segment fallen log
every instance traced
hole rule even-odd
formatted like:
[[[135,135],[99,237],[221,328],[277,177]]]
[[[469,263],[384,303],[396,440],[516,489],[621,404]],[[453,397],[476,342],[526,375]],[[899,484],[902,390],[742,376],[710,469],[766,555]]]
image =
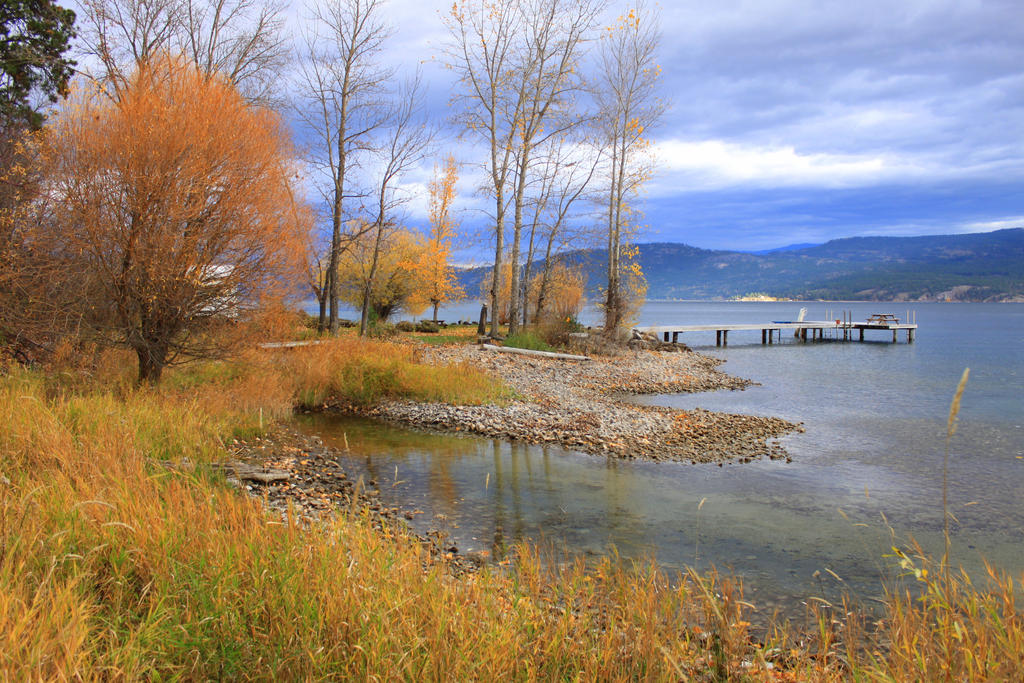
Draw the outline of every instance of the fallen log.
[[[555,359],[561,360],[582,361],[589,361],[593,359],[586,356],[542,351],[509,347],[501,347],[489,344],[483,344],[481,348],[491,351],[502,353],[508,353]]]
[[[310,346],[325,343],[325,340],[306,340],[304,341],[269,342],[259,344],[258,347],[264,349],[292,348]]]

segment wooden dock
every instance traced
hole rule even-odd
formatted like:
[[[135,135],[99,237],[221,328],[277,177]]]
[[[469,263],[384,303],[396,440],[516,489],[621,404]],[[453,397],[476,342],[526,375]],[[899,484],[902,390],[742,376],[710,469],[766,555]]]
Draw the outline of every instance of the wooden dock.
[[[678,343],[680,333],[716,331],[716,346],[727,347],[729,332],[761,330],[761,344],[769,345],[781,340],[781,330],[794,330],[794,335],[800,342],[832,340],[837,341],[865,341],[865,331],[872,330],[892,332],[892,343],[897,343],[899,333],[905,330],[907,343],[912,343],[918,326],[916,323],[901,323],[890,315],[874,316],[863,322],[837,320],[831,321],[773,321],[768,323],[736,324],[671,325],[635,327],[636,332],[655,335],[667,342]]]

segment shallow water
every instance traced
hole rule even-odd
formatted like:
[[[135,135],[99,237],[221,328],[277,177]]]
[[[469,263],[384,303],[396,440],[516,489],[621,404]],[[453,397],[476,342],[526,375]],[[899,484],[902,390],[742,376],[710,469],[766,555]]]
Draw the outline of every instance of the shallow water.
[[[746,391],[645,397],[640,402],[772,415],[803,422],[807,432],[782,439],[794,460],[719,466],[627,461],[467,436],[429,434],[348,418],[318,416],[300,418],[311,429],[340,445],[346,436],[352,452],[347,467],[375,482],[385,502],[422,509],[413,526],[447,530],[463,550],[499,552],[511,541],[523,538],[590,555],[606,554],[613,545],[624,558],[653,556],[666,568],[719,566],[743,575],[754,603],[767,608],[816,594],[834,598],[845,586],[864,599],[880,594],[893,532],[901,543],[911,536],[933,553],[942,553],[942,466],[948,404],[964,366],[972,367],[957,433],[951,442],[949,504],[958,521],[953,524],[953,560],[980,573],[983,557],[1018,574],[1024,569],[1024,404],[1020,394],[1024,365],[1024,305],[913,305],[921,329],[914,344],[892,344],[882,331],[875,342],[799,344],[787,337],[782,345],[761,347],[759,332],[731,334],[728,349],[715,349],[713,333],[683,339],[697,349],[725,359],[724,371],[763,383]],[[641,323],[734,323],[794,319],[801,304],[653,302],[642,311]],[[809,319],[822,319],[826,311],[853,310],[855,320],[879,311],[905,316],[905,304],[809,304]]]

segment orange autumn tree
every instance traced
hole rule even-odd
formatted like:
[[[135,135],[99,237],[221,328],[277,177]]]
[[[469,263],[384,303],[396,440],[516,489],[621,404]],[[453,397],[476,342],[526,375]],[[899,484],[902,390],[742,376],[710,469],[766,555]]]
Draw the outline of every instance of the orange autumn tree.
[[[137,354],[139,382],[158,383],[164,368],[175,361],[224,353],[226,337],[216,332],[282,298],[299,277],[307,212],[298,210],[292,185],[291,150],[285,129],[275,113],[251,105],[222,77],[205,74],[184,59],[161,57],[139,66],[117,101],[81,93],[51,126],[47,149],[50,162],[48,190],[53,201],[56,254],[80,275],[83,318],[102,340],[129,346]]]
[[[422,285],[416,296],[432,307],[433,315],[432,320],[437,323],[439,306],[443,303],[460,300],[465,297],[465,292],[458,282],[453,268],[449,262],[452,239],[455,233],[455,224],[451,216],[451,208],[455,195],[455,186],[458,176],[457,165],[453,157],[448,155],[441,173],[435,166],[434,177],[429,185],[430,201],[429,215],[431,226],[431,231],[426,241],[425,248],[414,269]]]

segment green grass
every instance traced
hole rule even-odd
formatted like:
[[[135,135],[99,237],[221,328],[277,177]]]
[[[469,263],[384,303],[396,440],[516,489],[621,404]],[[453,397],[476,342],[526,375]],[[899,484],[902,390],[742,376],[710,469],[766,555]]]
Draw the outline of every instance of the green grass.
[[[533,331],[523,331],[508,337],[503,341],[503,346],[525,349],[551,352],[556,350]]]

